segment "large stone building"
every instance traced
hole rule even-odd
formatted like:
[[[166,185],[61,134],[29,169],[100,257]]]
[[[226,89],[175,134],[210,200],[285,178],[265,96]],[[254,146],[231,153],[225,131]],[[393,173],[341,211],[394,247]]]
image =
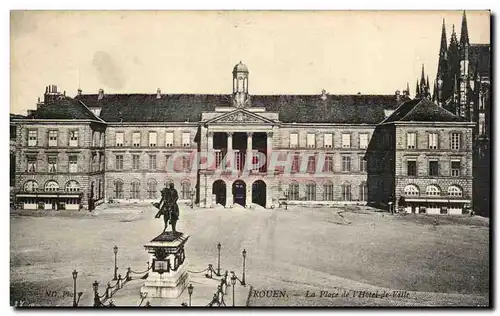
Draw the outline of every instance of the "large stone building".
[[[407,101],[397,108],[392,115],[379,124],[375,130],[372,141],[367,152],[368,170],[368,182],[371,201],[390,202],[396,203],[396,207],[404,207],[408,213],[447,214],[459,214],[472,208],[472,129],[474,125],[444,109],[424,98]],[[391,197],[386,193],[390,191]]]
[[[26,209],[79,209],[84,206],[92,208],[92,204],[104,201],[105,166],[104,161],[104,144],[106,124],[96,116],[78,100],[66,96],[57,91],[57,86],[47,86],[43,102],[39,102],[37,110],[29,113],[26,118],[14,119],[16,128],[16,135],[15,184],[17,204]]]
[[[316,204],[353,203],[364,204],[370,201],[369,173],[367,169],[367,151],[374,141],[372,136],[377,126],[390,116],[393,111],[409,100],[407,90],[390,95],[331,95],[324,91],[317,95],[249,95],[249,70],[241,61],[233,70],[233,92],[226,95],[162,94],[159,88],[155,94],[107,94],[101,89],[98,94],[83,94],[80,89],[75,99],[58,94],[54,97],[48,97],[55,89],[47,90],[45,101],[25,119],[18,120],[17,136],[19,161],[17,165],[16,184],[19,198],[47,198],[32,191],[34,180],[37,184],[38,192],[54,180],[61,187],[76,176],[69,173],[68,157],[77,149],[69,145],[68,132],[78,127],[79,133],[78,158],[79,178],[73,180],[78,182],[84,207],[91,200],[159,200],[159,190],[172,181],[178,190],[181,202],[194,203],[204,207],[212,207],[218,203],[228,207],[236,203],[248,207],[253,203],[269,208],[277,207],[283,198],[292,203]],[[50,165],[43,160],[53,151],[59,153],[60,169],[54,174],[48,172]],[[399,186],[387,187],[383,199],[373,199],[373,203],[382,204],[400,190]],[[35,149],[41,162],[36,172],[30,172],[30,158]],[[53,130],[58,130],[59,147],[52,149],[47,138]],[[37,142],[33,149],[29,146],[35,133]],[[464,155],[463,166],[468,165],[469,156]],[[462,188],[469,190],[469,185],[460,184]],[[100,169],[92,168],[94,160]],[[64,186],[57,191],[63,196]],[[453,114],[443,110],[451,117],[456,118]]]

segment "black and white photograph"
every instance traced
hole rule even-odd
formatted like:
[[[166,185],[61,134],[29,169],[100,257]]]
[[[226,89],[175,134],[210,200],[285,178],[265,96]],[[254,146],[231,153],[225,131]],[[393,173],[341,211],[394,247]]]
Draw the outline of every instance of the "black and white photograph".
[[[10,64],[10,203],[9,212],[10,306],[15,310],[32,307],[100,308],[367,307],[492,307],[491,253],[492,175],[492,81],[491,14],[490,10],[355,11],[150,10],[144,11],[10,10]]]

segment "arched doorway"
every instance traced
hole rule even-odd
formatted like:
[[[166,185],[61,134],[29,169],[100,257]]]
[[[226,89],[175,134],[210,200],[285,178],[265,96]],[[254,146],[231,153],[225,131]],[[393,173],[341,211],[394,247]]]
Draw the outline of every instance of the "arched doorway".
[[[233,184],[232,188],[233,198],[234,203],[242,206],[245,207],[246,201],[246,185],[244,181],[240,180],[236,180]]]
[[[265,182],[261,180],[256,180],[252,185],[252,203],[260,205],[264,207],[266,207],[266,184]]]
[[[226,185],[224,181],[222,180],[218,180],[213,183],[212,190],[212,194],[216,195],[215,202],[216,204],[220,204],[224,206],[226,205]]]

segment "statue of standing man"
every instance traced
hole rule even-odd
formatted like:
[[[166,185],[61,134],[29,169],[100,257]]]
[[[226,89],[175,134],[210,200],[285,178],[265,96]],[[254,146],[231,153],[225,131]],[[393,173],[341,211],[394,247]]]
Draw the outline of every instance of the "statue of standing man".
[[[168,187],[166,186],[161,192],[161,199],[159,203],[152,204],[156,207],[160,209],[155,216],[155,218],[160,218],[163,214],[164,224],[164,228],[163,233],[167,232],[169,221],[172,226],[172,230],[175,235],[176,231],[176,224],[179,217],[179,208],[177,204],[178,197],[178,193],[175,188],[173,183],[170,183]]]

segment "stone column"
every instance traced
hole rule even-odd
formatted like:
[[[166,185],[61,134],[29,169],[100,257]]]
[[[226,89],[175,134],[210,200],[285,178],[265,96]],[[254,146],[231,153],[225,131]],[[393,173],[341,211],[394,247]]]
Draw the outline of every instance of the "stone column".
[[[252,161],[253,152],[252,147],[253,133],[251,132],[247,132],[247,142],[246,161],[246,166],[247,170],[252,170]]]
[[[215,162],[215,152],[213,146],[213,132],[207,132],[207,151],[206,155],[207,155],[206,159],[209,160],[209,155],[213,155],[214,160],[212,164],[206,167],[207,170],[214,170],[216,165]]]
[[[228,163],[230,164],[230,168],[235,168],[235,160],[233,148],[233,132],[227,132],[227,153],[225,158],[226,160],[226,167],[228,166],[227,161],[231,161]],[[229,159],[226,158],[231,158]]]
[[[226,182],[226,208],[228,207],[232,207],[233,203],[234,203],[233,200],[232,186],[233,182],[228,179]]]
[[[249,208],[252,202],[252,188],[253,180],[249,179],[247,180],[250,180],[246,182],[246,198],[245,207],[248,208]]]
[[[227,149],[228,151],[232,151],[233,149],[233,132],[227,132]]]
[[[268,132],[266,133],[267,137],[266,142],[267,140],[266,153],[266,166],[268,166],[269,166],[269,161],[272,153],[273,145],[272,147],[273,141],[273,132]],[[266,167],[266,171],[267,171],[267,167]]]
[[[209,152],[213,150],[213,134],[215,133],[211,132],[207,132],[207,148]]]

